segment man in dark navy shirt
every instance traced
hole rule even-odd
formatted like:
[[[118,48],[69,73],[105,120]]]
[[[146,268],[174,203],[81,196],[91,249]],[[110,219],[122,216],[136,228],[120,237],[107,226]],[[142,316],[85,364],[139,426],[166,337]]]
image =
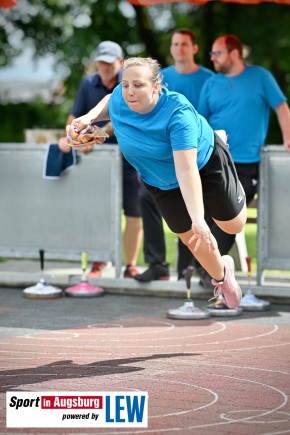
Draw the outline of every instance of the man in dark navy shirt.
[[[73,106],[67,120],[67,125],[71,124],[74,119],[83,115],[89,111],[108,94],[121,82],[122,76],[123,53],[119,44],[111,41],[103,41],[98,46],[95,60],[97,68],[97,72],[86,76],[82,81],[77,92]],[[135,266],[142,238],[142,231],[141,212],[139,196],[140,182],[139,176],[135,169],[134,169],[123,156],[123,207],[126,223],[123,239],[124,244],[126,267],[124,273],[124,278],[130,278],[134,276],[138,273]],[[114,135],[111,122],[104,121],[96,124],[111,136],[106,141],[107,144],[117,143],[117,139]],[[107,263],[95,262],[88,276],[95,277],[99,277]],[[64,152],[69,152],[71,149],[64,138],[59,141],[59,148]]]

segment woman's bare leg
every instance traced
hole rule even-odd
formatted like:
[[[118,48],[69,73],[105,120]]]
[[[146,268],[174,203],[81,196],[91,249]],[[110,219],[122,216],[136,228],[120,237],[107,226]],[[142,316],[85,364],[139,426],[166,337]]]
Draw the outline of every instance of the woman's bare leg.
[[[181,240],[190,250],[194,256],[205,270],[206,270],[211,277],[218,281],[222,280],[224,276],[224,263],[218,248],[213,251],[209,253],[207,244],[201,243],[197,251],[195,253],[194,251],[196,240],[189,245],[189,241],[192,236],[192,232],[191,230],[185,233],[178,234],[178,236]]]
[[[194,249],[196,241],[190,244],[189,243],[190,236],[192,235],[192,231],[187,232],[178,235],[182,241],[186,244],[198,261],[213,279],[214,291],[214,298],[222,294],[223,294],[225,300],[228,307],[233,308],[237,308],[239,305],[242,297],[242,293],[240,287],[235,278],[234,273],[234,263],[232,258],[227,255],[221,256],[217,246],[215,250],[208,252],[208,247],[206,243],[201,243],[196,253]]]
[[[236,234],[242,231],[246,222],[247,218],[247,208],[246,203],[245,203],[243,208],[239,214],[233,219],[228,221],[218,221],[220,220],[213,219],[218,226],[225,232],[229,234]]]
[[[208,247],[206,243],[201,243],[197,251],[194,253],[195,242],[189,244],[189,241],[192,236],[192,230],[187,231],[189,232],[178,234],[178,236],[181,240],[190,250],[195,257],[201,265],[209,274],[213,278],[217,281],[223,280],[224,274],[224,262],[219,251],[218,246],[214,251],[208,252]],[[221,221],[215,220],[216,224],[224,231],[230,234],[235,234],[243,230],[247,217],[247,209],[245,204],[243,208],[239,214],[233,219],[228,221]]]
[[[242,293],[240,287],[237,282],[234,275],[234,263],[231,257],[227,255],[221,257],[217,244],[215,249],[209,252],[207,243],[202,242],[199,246],[197,251],[194,251],[197,241],[196,239],[192,243],[188,243],[192,236],[192,230],[186,231],[188,232],[178,234],[178,236],[181,240],[190,250],[201,265],[213,279],[213,283],[215,287],[214,292],[215,297],[223,293],[227,305],[232,308],[236,308],[240,303],[242,297]],[[214,220],[225,232],[235,234],[243,230],[247,216],[246,206],[245,205],[239,215],[235,218],[229,221],[223,222]]]

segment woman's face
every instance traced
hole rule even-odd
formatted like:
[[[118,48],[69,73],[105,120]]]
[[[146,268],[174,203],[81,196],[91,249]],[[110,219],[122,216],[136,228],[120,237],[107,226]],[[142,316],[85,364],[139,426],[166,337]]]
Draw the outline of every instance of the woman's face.
[[[125,100],[130,109],[141,114],[145,114],[151,112],[154,108],[158,101],[159,97],[159,92],[160,85],[159,83],[153,84],[151,80],[151,71],[148,67],[144,66],[131,66],[124,70],[123,74],[122,83],[122,93]]]

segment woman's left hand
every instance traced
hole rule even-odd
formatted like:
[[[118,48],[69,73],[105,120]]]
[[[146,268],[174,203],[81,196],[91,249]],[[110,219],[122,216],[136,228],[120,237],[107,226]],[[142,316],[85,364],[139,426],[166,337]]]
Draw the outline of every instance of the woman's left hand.
[[[199,248],[201,244],[202,243],[206,243],[208,247],[208,251],[209,253],[217,248],[217,243],[215,237],[214,237],[205,221],[197,223],[192,223],[192,227],[193,235],[188,242],[191,243],[196,240],[196,243],[194,248],[194,252],[196,252]]]

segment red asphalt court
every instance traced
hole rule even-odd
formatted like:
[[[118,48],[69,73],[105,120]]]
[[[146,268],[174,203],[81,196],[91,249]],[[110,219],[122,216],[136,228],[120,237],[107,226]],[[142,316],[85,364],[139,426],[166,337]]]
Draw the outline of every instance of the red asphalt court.
[[[35,332],[0,340],[1,368],[1,434],[110,434],[198,434],[269,435],[290,433],[290,405],[288,400],[290,392],[290,327],[286,325],[247,323],[238,322],[234,319],[212,318],[204,320],[173,320],[162,317],[150,318],[138,316],[121,320],[82,325],[74,328]],[[114,429],[110,428],[90,429],[6,429],[5,391],[14,391],[28,392],[87,391],[147,391],[149,395],[149,429]]]

